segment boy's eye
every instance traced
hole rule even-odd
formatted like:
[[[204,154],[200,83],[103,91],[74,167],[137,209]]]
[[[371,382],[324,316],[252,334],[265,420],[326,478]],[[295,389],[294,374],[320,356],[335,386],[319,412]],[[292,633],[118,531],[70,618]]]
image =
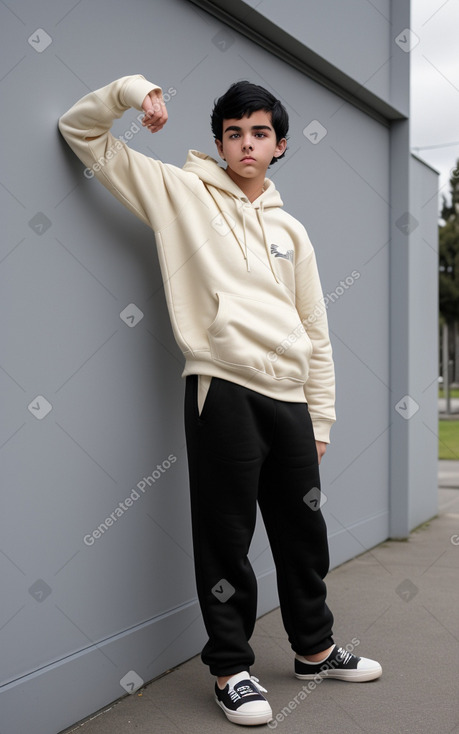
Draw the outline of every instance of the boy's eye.
[[[263,132],[255,132],[254,135],[257,138],[262,138],[266,137],[266,134]],[[235,139],[240,137],[240,133],[238,133],[234,132],[236,133],[232,133],[229,135],[229,139]]]

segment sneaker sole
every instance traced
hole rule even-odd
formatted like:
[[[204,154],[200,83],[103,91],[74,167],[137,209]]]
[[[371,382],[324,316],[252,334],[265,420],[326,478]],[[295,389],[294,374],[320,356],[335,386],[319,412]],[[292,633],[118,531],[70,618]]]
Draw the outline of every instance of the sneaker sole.
[[[255,725],[266,724],[273,719],[271,707],[267,713],[259,713],[255,712],[251,713],[240,713],[227,709],[221,701],[215,696],[215,701],[224,712],[230,722],[242,725]]]
[[[330,671],[324,671],[314,674],[305,674],[295,673],[295,677],[301,680],[313,680],[318,676],[323,679],[328,678],[341,680],[351,682],[365,682],[378,679],[382,674],[382,668],[381,667],[371,670],[356,670],[340,671],[336,670]]]

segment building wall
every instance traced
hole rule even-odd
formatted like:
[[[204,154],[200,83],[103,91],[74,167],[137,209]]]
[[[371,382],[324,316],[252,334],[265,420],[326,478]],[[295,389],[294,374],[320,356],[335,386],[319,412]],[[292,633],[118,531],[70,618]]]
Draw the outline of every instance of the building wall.
[[[362,85],[387,102],[391,102],[390,75],[390,63],[389,59],[393,41],[397,34],[391,24],[391,0],[377,0],[371,3],[366,0],[348,0],[344,3],[336,0],[321,0],[321,2],[299,2],[295,0],[287,0],[281,3],[274,0],[264,0],[261,6],[258,0],[249,0],[241,5],[250,6],[254,15],[258,13],[301,44],[309,52],[311,61],[315,53],[317,66],[324,68],[325,64],[333,66],[337,71]],[[218,0],[215,4],[230,10],[232,4],[231,0]],[[253,16],[241,8],[247,22],[253,24]]]
[[[186,0],[65,2],[21,0],[12,11],[1,4],[3,79],[2,129],[8,132],[8,145],[2,146],[0,200],[4,214],[0,261],[0,288],[8,317],[2,323],[0,455],[5,508],[0,517],[0,568],[5,590],[0,615],[1,734],[56,733],[125,693],[140,677],[145,682],[200,651],[205,637],[194,586],[184,432],[182,423],[183,363],[169,324],[152,234],[84,171],[57,131],[57,118],[84,94],[126,74],[141,73],[164,88],[171,118],[166,128],[155,137],[138,128],[137,111],[129,111],[114,126],[115,135],[133,134],[130,144],[145,154],[181,166],[190,147],[213,153],[209,116],[214,99],[236,79],[245,78],[268,87],[285,102],[291,121],[288,154],[270,172],[288,211],[303,221],[315,246],[328,310],[337,374],[337,423],[321,470],[333,566],[386,539],[390,533],[390,434],[393,417],[390,360],[390,232],[392,137],[390,123],[368,113],[281,59],[282,49],[273,54],[223,22],[216,3],[206,10]],[[277,606],[274,569],[264,529],[259,522],[250,555],[260,583],[259,614]],[[380,37],[381,21],[376,11],[369,26],[370,39],[350,53],[345,72],[361,82],[357,70],[377,64],[389,36]],[[328,30],[336,37],[339,0],[333,15],[301,13],[310,35],[298,38],[300,46]],[[342,64],[325,39],[313,45],[315,56],[331,53],[321,64]],[[92,533],[122,503],[125,508],[117,521],[98,537]],[[382,70],[371,91],[387,104],[387,81]],[[426,500],[412,516],[416,521],[433,507],[427,487]],[[418,263],[433,294],[429,258]],[[266,4],[266,20],[273,27],[275,4]],[[425,209],[425,226],[432,232],[432,211]]]
[[[417,157],[412,156],[410,163],[411,180],[410,185],[412,203],[411,210],[413,218],[410,246],[410,280],[408,290],[410,316],[412,323],[410,343],[411,396],[413,400],[409,420],[411,431],[409,447],[409,528],[415,528],[437,513],[437,494],[430,490],[437,485],[437,461],[431,446],[437,444],[438,422],[438,277],[433,277],[438,265],[438,173]]]

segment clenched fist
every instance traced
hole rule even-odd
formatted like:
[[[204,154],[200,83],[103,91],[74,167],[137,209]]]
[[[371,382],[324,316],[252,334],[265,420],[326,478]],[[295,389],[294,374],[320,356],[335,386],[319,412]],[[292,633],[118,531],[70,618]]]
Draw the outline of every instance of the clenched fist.
[[[161,90],[155,89],[148,94],[143,101],[142,105],[145,115],[142,121],[142,125],[148,128],[153,133],[157,132],[163,128],[168,118],[168,114]]]

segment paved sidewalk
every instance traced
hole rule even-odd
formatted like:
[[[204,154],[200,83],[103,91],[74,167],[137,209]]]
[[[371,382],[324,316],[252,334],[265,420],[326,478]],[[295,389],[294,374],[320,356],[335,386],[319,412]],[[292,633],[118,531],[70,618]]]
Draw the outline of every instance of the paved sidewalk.
[[[438,462],[439,466],[438,473],[438,483],[439,489],[459,489],[459,461],[449,460],[442,460]]]
[[[459,398],[450,398],[450,402],[451,418],[459,419]],[[447,417],[445,413],[446,409],[446,398],[439,398],[438,401],[439,413],[439,417],[443,419]]]
[[[258,731],[276,730],[286,734],[449,734],[459,734],[459,461],[455,466],[439,466],[439,516],[415,531],[406,542],[389,541],[333,570],[327,577],[330,605],[335,615],[335,639],[343,646],[358,641],[356,652],[379,660],[383,667],[382,679],[370,683],[354,684],[331,680],[320,682],[302,701],[298,696],[305,681],[298,681],[292,674],[293,658],[281,621],[279,610],[275,610],[258,620],[252,643],[258,657],[252,672],[266,688],[275,719],[269,727],[254,727]],[[90,721],[82,723],[66,731],[88,734],[218,734],[251,730],[229,723],[212,698],[213,680],[199,658],[195,657],[136,693],[107,708]]]

